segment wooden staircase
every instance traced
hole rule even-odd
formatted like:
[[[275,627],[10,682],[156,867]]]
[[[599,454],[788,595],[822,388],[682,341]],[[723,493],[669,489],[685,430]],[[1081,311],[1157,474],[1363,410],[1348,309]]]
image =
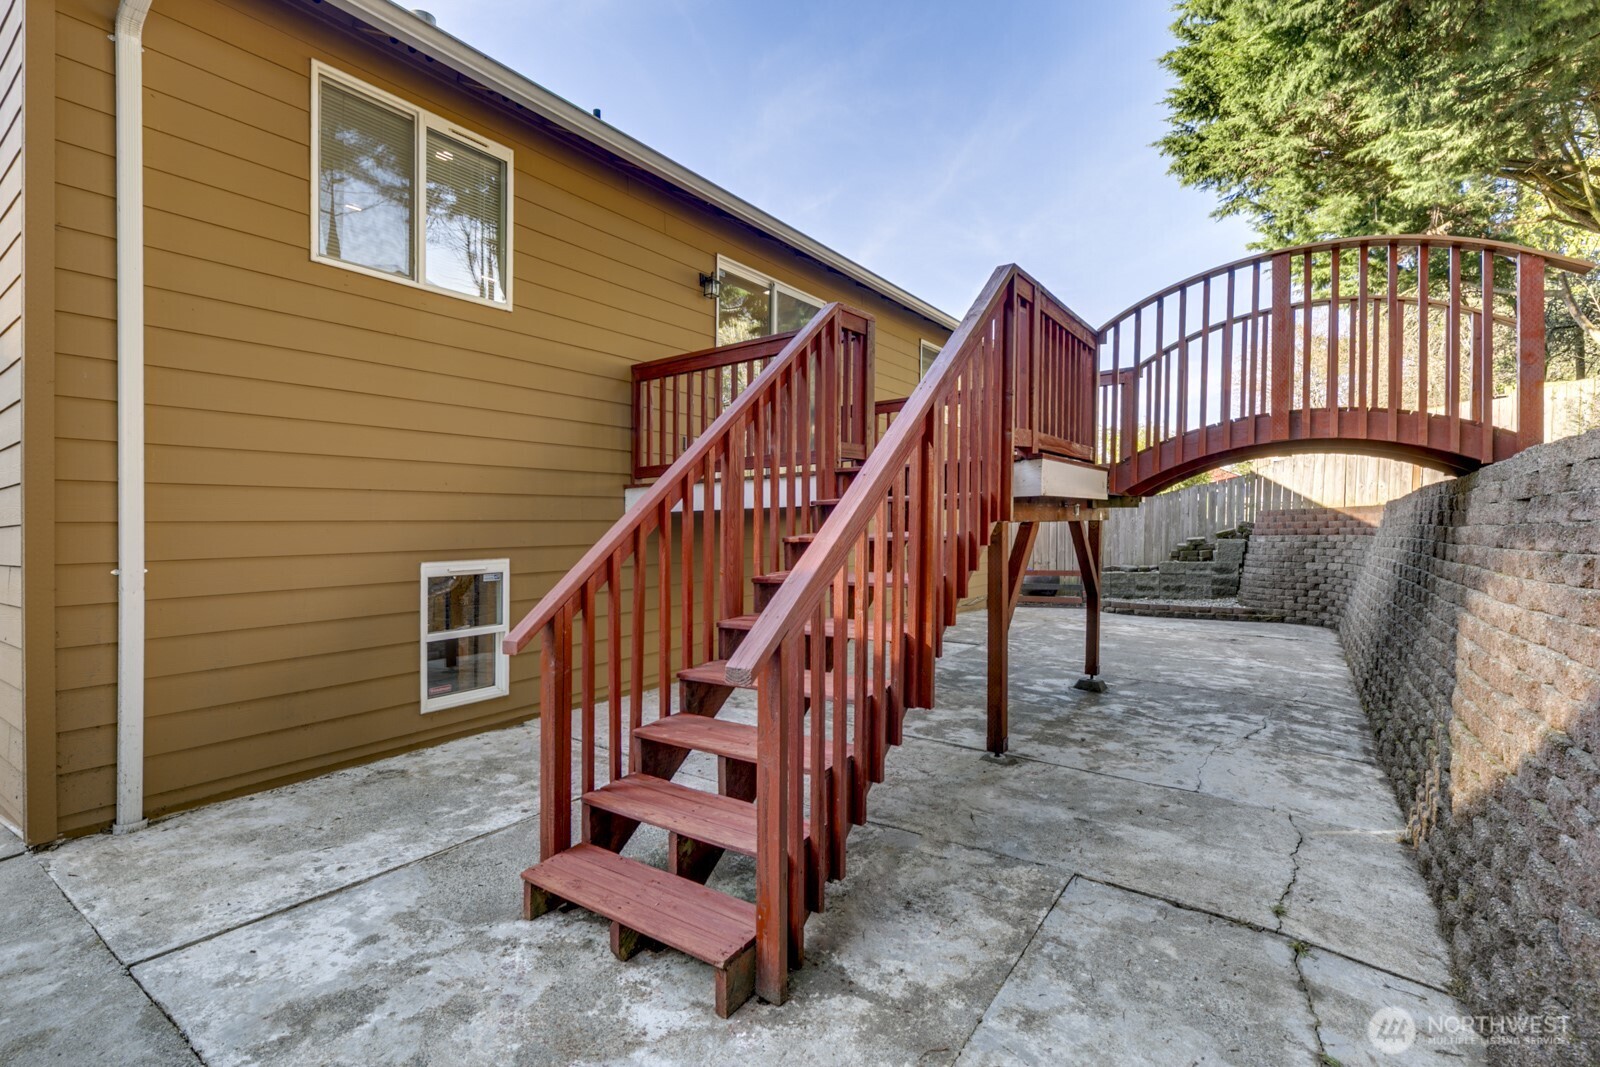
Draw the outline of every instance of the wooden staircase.
[[[1068,371],[1084,381],[1082,409],[1041,436],[1092,443],[1093,346],[1064,344],[1061,331],[1083,328],[1015,267],[998,269],[959,331],[880,440],[872,393],[872,324],[869,316],[832,303],[762,363],[735,397],[709,357],[676,358],[686,381],[648,385],[639,422],[654,443],[636,450],[661,477],[507,637],[507,652],[519,652],[539,635],[541,648],[540,861],[523,873],[525,914],[530,919],[570,904],[610,919],[612,952],[624,961],[644,947],[670,946],[714,968],[716,1012],[725,1017],[753,994],[781,1004],[791,969],[803,962],[805,917],[826,905],[826,883],[845,876],[848,831],[865,821],[870,787],[884,778],[888,750],[900,742],[906,708],[932,705],[934,661],[996,524],[1008,516],[1017,384]],[[741,900],[705,885],[727,851],[756,860],[756,900]],[[666,833],[664,871],[620,854],[642,824]],[[716,760],[716,792],[676,779],[694,752]],[[757,724],[720,717],[739,690],[755,693]],[[685,411],[704,429],[667,464]],[[581,808],[580,841],[573,841],[573,799]],[[646,672],[659,698],[646,714]],[[1083,365],[1041,367],[1071,357]]]

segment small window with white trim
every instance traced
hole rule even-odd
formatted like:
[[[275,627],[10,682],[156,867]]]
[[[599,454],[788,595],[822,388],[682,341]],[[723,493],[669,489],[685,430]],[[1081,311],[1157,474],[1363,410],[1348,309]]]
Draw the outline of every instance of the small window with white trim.
[[[312,257],[321,262],[500,307],[510,308],[512,151],[403,100],[313,61],[312,94]]]
[[[509,559],[424,563],[421,567],[421,685],[422,711],[427,713],[509,694],[509,658],[502,648],[509,611]]]
[[[919,346],[919,378],[925,377],[934,362],[942,350],[941,346],[936,345],[926,340],[921,340]]]
[[[718,295],[716,345],[728,344],[803,328],[826,303],[770,276],[719,256],[717,265]]]

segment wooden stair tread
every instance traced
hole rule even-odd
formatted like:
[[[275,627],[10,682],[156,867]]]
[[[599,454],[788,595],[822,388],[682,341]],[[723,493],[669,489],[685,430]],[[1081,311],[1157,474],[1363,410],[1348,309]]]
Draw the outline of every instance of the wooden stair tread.
[[[694,714],[678,713],[647,723],[633,730],[634,737],[754,764],[758,757],[757,730],[754,726]],[[805,744],[802,753],[805,773],[811,773],[811,745]],[[824,766],[831,767],[833,762],[832,742],[825,745]],[[853,744],[846,744],[847,758],[853,758]]]
[[[756,931],[755,905],[590,844],[578,844],[524,871],[522,877],[532,885],[720,969],[752,946]]]
[[[760,614],[747,614],[722,620],[718,625],[724,629],[750,631],[761,617]],[[836,618],[830,617],[826,620],[824,631],[826,637],[832,638],[837,633]],[[856,626],[853,618],[846,618],[846,636],[848,640],[854,640],[856,636]],[[812,633],[813,624],[809,622],[805,626],[805,632],[809,637]]]
[[[583,803],[622,817],[646,823],[703,843],[754,857],[757,849],[756,807],[747,801],[694,789],[646,774],[633,773],[583,795]]]
[[[730,682],[726,674],[727,660],[713,660],[695,667],[679,671],[677,677],[683,681],[734,688],[755,689],[755,681],[741,685]],[[847,702],[854,702],[855,675],[848,675],[845,680]],[[834,675],[830,671],[825,678],[825,699],[832,700],[834,693]],[[811,672],[807,671],[803,673],[804,683],[804,695],[808,698],[812,696]]]

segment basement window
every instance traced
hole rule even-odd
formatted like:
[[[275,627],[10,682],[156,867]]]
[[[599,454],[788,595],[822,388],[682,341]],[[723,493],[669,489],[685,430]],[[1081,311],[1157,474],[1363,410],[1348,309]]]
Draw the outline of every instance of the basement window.
[[[312,65],[312,257],[316,261],[503,308],[510,308],[512,151],[403,100],[314,61]]]
[[[421,566],[421,708],[424,714],[509,694],[509,658],[500,645],[506,634],[509,609],[509,559],[426,563]]]
[[[716,338],[718,346],[803,328],[821,309],[824,302],[765,274],[719,256],[717,277],[719,281]]]

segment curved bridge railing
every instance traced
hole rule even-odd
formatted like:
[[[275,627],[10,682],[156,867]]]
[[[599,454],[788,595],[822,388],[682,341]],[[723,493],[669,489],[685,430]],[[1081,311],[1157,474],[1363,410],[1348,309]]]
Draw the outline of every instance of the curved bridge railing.
[[[1588,273],[1595,264],[1499,242],[1449,237],[1398,235],[1337,240],[1273,251],[1222,266],[1163,289],[1114,317],[1099,332],[1099,415],[1095,458],[1110,469],[1111,490],[1122,495],[1148,495],[1206,468],[1255,455],[1317,449],[1372,452],[1461,472],[1504,458],[1542,439],[1546,268]],[[1515,425],[1495,426],[1492,398],[1514,388],[1518,398]]]

